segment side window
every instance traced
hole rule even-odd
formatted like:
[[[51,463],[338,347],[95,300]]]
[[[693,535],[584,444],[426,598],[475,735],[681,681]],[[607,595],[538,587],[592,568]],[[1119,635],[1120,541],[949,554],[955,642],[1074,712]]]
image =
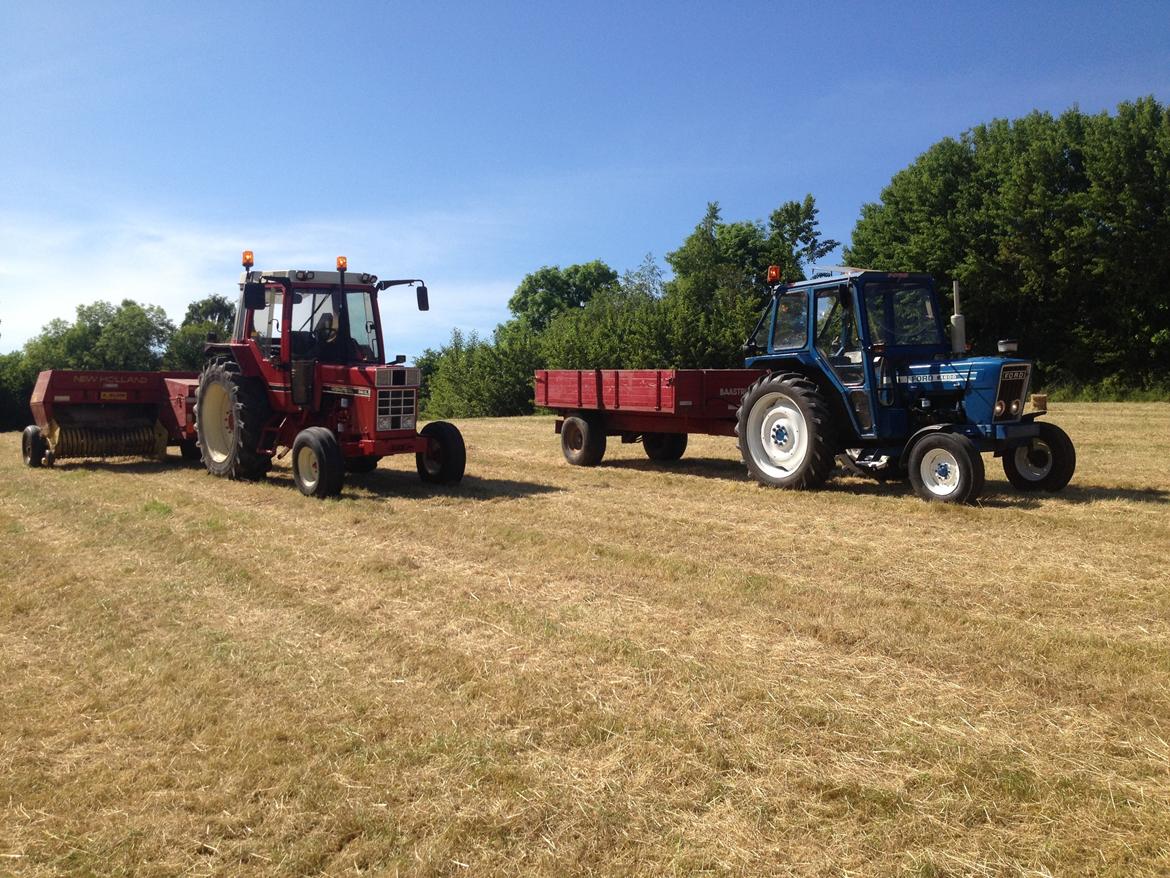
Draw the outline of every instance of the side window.
[[[853,312],[851,292],[847,289],[833,288],[819,291],[816,300],[816,346],[821,355],[831,365],[844,385],[860,384],[864,382],[863,358],[855,316]]]
[[[364,292],[347,292],[347,306],[351,344],[351,358],[361,362],[376,361],[378,353],[378,342],[372,304],[369,294]]]
[[[802,290],[783,294],[777,302],[775,325],[773,334],[772,345],[774,349],[787,349],[804,347],[807,339],[807,293]]]
[[[253,337],[266,356],[279,355],[279,350],[281,334],[281,321],[283,302],[283,293],[279,287],[269,286],[266,291],[267,301],[267,307],[263,310],[256,310],[253,314]]]

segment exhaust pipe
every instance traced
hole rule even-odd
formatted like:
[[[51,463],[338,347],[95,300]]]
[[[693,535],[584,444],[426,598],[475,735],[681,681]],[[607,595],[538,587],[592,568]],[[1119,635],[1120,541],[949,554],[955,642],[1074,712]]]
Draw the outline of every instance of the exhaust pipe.
[[[959,282],[954,279],[953,284],[954,312],[951,319],[952,352],[958,356],[966,356],[967,350],[965,328],[965,318],[961,312],[959,286]]]

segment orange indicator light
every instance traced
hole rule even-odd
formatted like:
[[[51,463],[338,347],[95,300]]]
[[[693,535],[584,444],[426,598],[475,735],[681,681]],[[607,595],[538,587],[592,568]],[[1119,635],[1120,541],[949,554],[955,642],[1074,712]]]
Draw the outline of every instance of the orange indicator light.
[[[338,256],[336,262],[338,272],[339,271],[347,271],[347,257],[343,256]]]
[[[242,265],[246,268],[251,268],[254,264],[253,250],[244,250],[242,256]]]
[[[767,283],[778,283],[781,279],[781,270],[779,265],[769,265],[767,271]]]

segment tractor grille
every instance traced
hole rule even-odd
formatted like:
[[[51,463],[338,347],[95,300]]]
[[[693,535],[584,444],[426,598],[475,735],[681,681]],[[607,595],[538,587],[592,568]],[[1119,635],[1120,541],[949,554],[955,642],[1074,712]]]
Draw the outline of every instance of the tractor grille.
[[[1011,364],[1002,366],[997,394],[997,409],[999,409],[998,403],[1002,402],[1003,406],[999,414],[994,415],[994,420],[998,422],[1018,419],[1023,412],[1024,404],[1024,398],[1028,388],[1031,366],[1027,364]]]
[[[413,430],[415,426],[415,415],[416,393],[415,387],[404,389],[382,389],[378,391],[377,402],[377,431],[404,430]]]
[[[417,387],[420,383],[421,372],[417,367],[402,368],[389,367],[377,369],[375,376],[376,387]]]

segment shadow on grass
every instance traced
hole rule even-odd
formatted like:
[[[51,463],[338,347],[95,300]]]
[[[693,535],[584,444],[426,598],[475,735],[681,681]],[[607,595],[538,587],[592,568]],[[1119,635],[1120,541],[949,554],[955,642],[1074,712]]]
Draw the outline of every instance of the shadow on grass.
[[[117,458],[94,458],[68,459],[55,462],[52,466],[46,468],[68,472],[96,472],[103,471],[133,474],[152,474],[175,470],[202,469],[204,465],[199,460],[189,461],[177,456],[169,456],[165,461],[151,459]]]
[[[1058,497],[1068,502],[1080,504],[1109,500],[1118,500],[1159,504],[1170,504],[1170,491],[1154,488],[1113,488],[1101,486],[1079,486],[1074,483],[1056,495],[1037,495],[1044,496]]]
[[[685,457],[677,461],[666,463],[636,459],[603,460],[599,468],[625,469],[648,472],[669,472],[715,479],[733,479],[742,481],[748,478],[743,462],[717,458],[689,458]]]
[[[376,499],[422,498],[447,495],[460,499],[483,500],[517,499],[532,496],[559,492],[564,490],[556,486],[540,483],[506,479],[485,478],[466,474],[460,483],[453,485],[438,485],[422,482],[416,473],[402,470],[377,469],[367,474],[347,473],[343,493],[352,488],[364,489],[372,493]],[[290,477],[288,484],[295,488],[295,484]]]

